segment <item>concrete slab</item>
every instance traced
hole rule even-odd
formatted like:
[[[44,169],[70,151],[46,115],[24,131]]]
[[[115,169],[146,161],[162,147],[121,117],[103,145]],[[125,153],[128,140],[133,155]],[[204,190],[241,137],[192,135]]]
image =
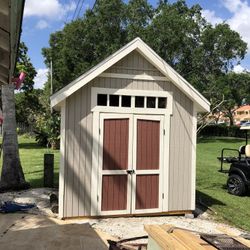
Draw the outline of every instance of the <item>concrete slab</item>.
[[[14,214],[8,214],[4,215],[0,214],[0,243],[1,249],[10,250],[16,249],[21,250],[33,249],[50,250],[61,250],[65,249],[70,250],[104,250],[108,249],[106,239],[110,237],[92,228],[91,227],[88,222],[80,224],[71,223],[40,215]]]

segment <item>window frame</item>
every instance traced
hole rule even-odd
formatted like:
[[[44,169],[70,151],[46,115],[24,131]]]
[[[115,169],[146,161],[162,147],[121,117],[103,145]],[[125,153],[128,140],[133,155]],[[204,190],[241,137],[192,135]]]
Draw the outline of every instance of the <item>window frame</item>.
[[[119,89],[107,88],[103,88],[91,87],[91,110],[92,112],[96,111],[100,112],[121,113],[145,114],[172,114],[172,103],[173,101],[172,92],[162,91],[134,90],[130,89]],[[107,100],[108,98],[107,106],[97,106],[97,94],[107,94]],[[119,95],[119,107],[109,106],[109,95]],[[121,101],[122,95],[131,96],[131,107],[122,107]],[[135,96],[140,96],[144,97],[144,107],[135,107]],[[147,97],[156,97],[155,108],[147,108]],[[158,97],[166,98],[166,108],[158,108]]]

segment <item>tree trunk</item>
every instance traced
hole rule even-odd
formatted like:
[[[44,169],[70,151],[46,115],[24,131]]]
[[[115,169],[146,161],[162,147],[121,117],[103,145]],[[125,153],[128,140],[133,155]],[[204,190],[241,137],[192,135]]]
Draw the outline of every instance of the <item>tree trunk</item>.
[[[228,110],[228,115],[230,122],[230,126],[233,126],[234,125],[233,112],[230,110]]]
[[[11,190],[18,190],[28,188],[29,184],[25,180],[20,160],[19,155],[17,136],[16,125],[15,105],[14,90],[14,86],[10,84],[5,84],[7,85],[2,85],[2,98],[3,120],[3,140],[2,144],[3,156],[3,163],[1,176],[0,183],[0,191]]]

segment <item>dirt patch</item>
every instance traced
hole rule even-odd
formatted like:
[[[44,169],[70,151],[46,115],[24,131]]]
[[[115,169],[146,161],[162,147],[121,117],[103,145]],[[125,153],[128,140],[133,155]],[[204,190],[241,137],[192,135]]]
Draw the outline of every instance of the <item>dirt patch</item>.
[[[8,201],[12,201],[24,204],[28,203],[32,203],[36,204],[37,207],[29,210],[28,213],[35,214],[43,214],[43,215],[55,217],[56,215],[51,212],[50,205],[50,194],[54,193],[58,195],[58,191],[57,189],[47,188],[35,188],[37,189],[32,189],[16,192],[10,192],[0,193],[0,204],[3,202]]]

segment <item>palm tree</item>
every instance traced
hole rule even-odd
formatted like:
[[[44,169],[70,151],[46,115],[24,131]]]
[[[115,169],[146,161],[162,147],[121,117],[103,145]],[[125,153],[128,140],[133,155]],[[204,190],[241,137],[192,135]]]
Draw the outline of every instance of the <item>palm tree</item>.
[[[0,191],[9,190],[16,190],[28,188],[29,184],[25,180],[21,164],[19,155],[17,135],[16,126],[15,103],[14,92],[14,84],[7,84],[2,86],[2,98],[3,120],[3,140],[2,144],[3,156],[3,163],[0,184]]]

